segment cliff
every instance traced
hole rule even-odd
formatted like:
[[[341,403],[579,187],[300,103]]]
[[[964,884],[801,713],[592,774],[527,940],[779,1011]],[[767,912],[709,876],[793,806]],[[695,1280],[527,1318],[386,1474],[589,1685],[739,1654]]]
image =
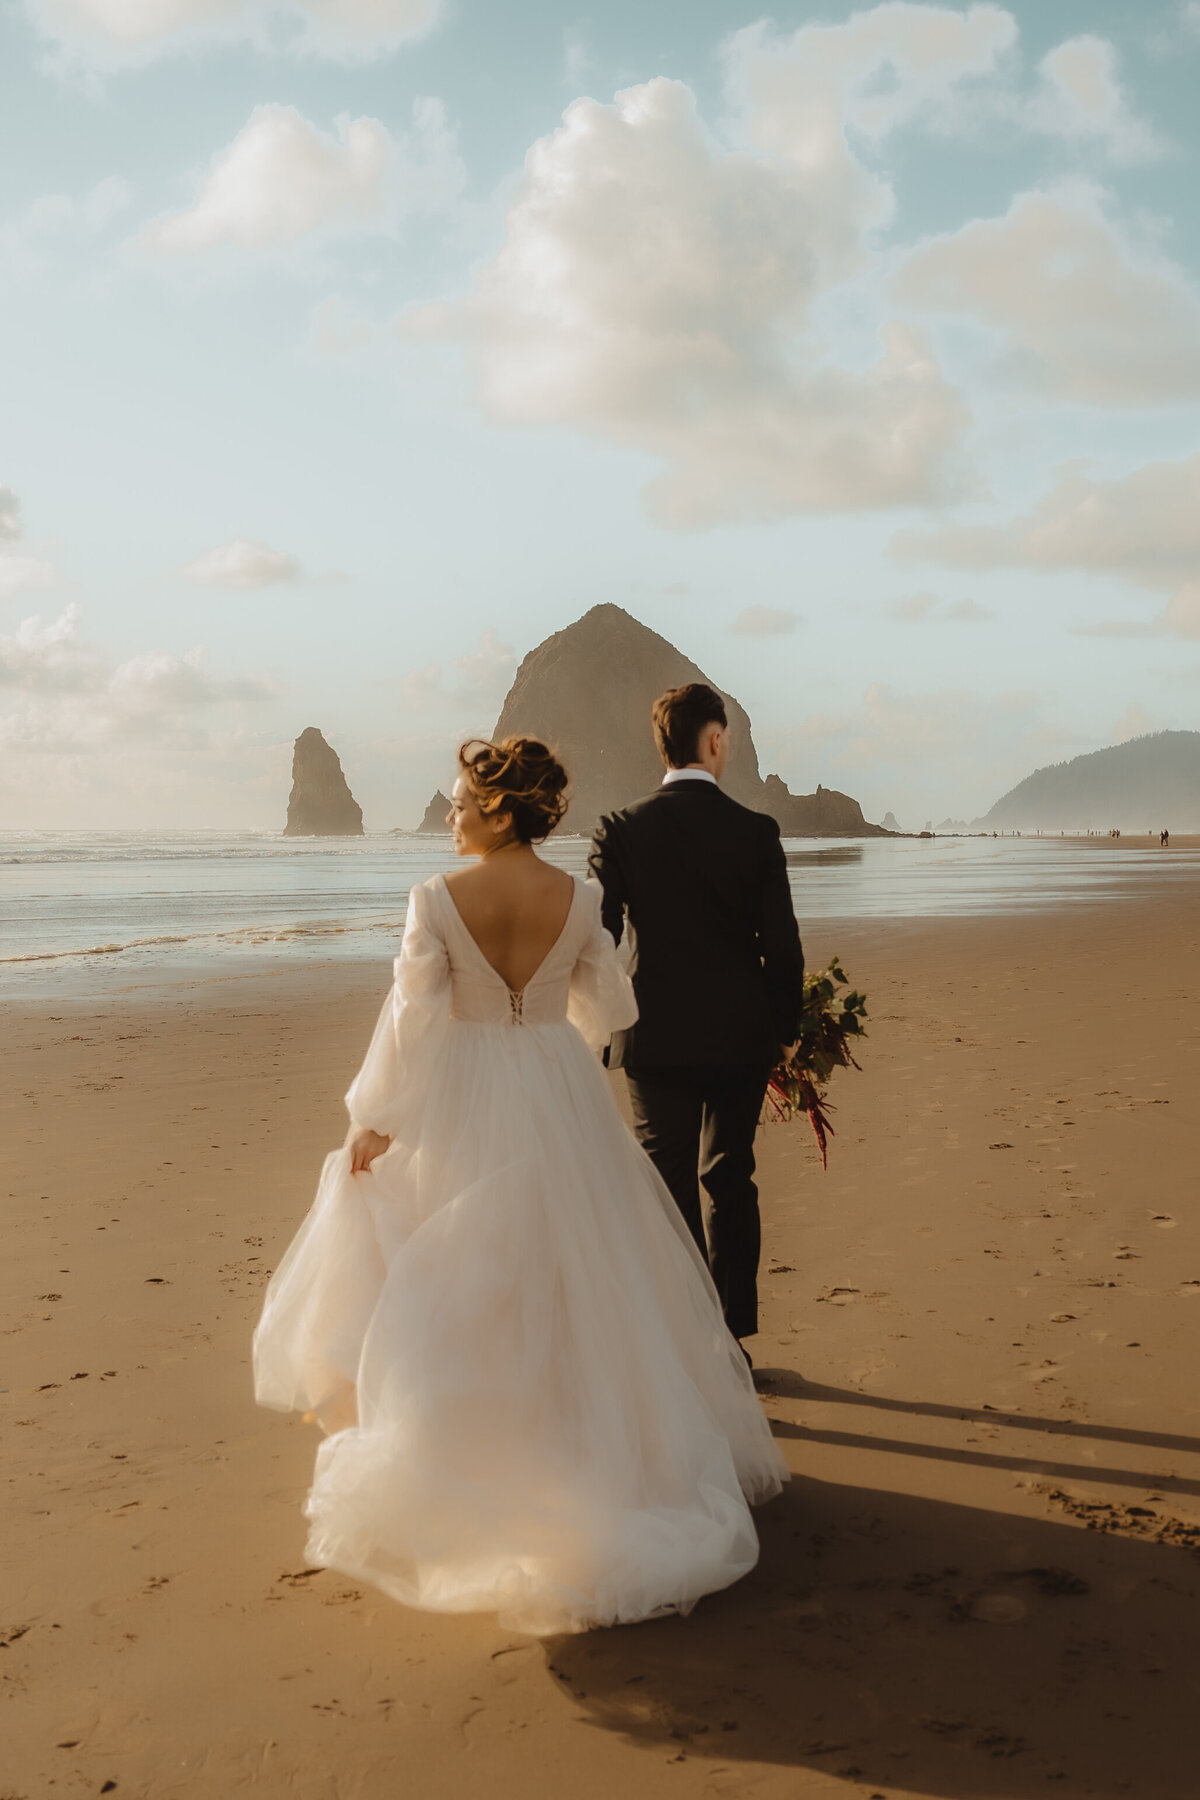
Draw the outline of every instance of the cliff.
[[[664,771],[653,740],[650,716],[652,701],[665,689],[694,682],[718,685],[670,642],[613,604],[601,604],[533,649],[521,663],[492,735],[497,739],[514,733],[539,737],[556,748],[572,779],[571,803],[565,829],[589,835],[601,815],[628,804],[658,786]],[[880,827],[867,825],[856,801],[823,788],[811,796],[793,796],[777,776],[762,779],[748,715],[734,697],[723,693],[732,735],[730,758],[722,785],[731,796],[746,805],[775,815],[785,833],[797,835],[885,835]],[[433,802],[418,830],[443,830]]]
[[[983,818],[975,821],[975,829],[1018,830],[1104,831],[1112,827],[1141,832],[1166,828],[1180,832],[1200,829],[1200,732],[1179,730],[1144,736],[1039,769],[1000,798]]]
[[[316,728],[308,727],[296,740],[292,767],[293,780],[284,832],[285,836],[363,836],[362,811],[350,792],[338,756]]]

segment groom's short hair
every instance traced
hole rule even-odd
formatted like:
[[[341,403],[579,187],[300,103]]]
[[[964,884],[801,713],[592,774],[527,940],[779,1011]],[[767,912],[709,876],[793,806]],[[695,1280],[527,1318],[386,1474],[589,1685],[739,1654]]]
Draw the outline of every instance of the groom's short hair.
[[[656,745],[665,763],[672,768],[684,767],[696,760],[699,739],[706,726],[727,727],[727,716],[722,696],[705,683],[692,683],[666,691],[658,697],[652,706],[652,720]]]

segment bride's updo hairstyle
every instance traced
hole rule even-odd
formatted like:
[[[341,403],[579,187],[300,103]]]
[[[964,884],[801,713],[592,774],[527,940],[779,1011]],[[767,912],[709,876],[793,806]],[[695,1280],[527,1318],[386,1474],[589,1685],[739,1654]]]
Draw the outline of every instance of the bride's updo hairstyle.
[[[514,837],[528,845],[545,839],[561,821],[567,809],[566,789],[568,778],[565,770],[548,746],[531,737],[513,736],[496,743],[474,740],[460,747],[459,766],[484,817],[506,812],[512,815]]]

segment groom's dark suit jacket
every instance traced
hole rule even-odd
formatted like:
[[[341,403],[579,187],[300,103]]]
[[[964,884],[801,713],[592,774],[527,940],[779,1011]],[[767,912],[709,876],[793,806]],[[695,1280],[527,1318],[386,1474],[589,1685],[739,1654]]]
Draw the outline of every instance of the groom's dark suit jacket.
[[[588,863],[603,888],[602,917],[613,938],[620,943],[627,911],[633,943],[631,974],[641,1016],[634,1026],[613,1036],[609,1066],[625,1068],[770,1066],[782,1044],[795,1040],[802,1002],[804,963],[778,827],[772,818],[739,805],[710,781],[686,779],[672,784],[601,820]]]

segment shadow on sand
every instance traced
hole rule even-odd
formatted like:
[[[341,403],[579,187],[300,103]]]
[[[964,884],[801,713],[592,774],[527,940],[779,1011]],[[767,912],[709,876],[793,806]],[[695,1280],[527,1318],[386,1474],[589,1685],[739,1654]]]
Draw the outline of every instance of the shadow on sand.
[[[1200,1790],[1192,1722],[1200,1699],[1200,1530],[1173,1520],[1167,1495],[1199,1486],[1163,1479],[1143,1506],[1077,1501],[1040,1483],[1063,1519],[1040,1519],[800,1478],[758,1516],[763,1553],[757,1570],[734,1588],[705,1600],[691,1616],[547,1642],[549,1667],[596,1725],[688,1760],[812,1768],[885,1796],[894,1787],[959,1800],[1052,1794],[1096,1800],[1195,1800]],[[1174,1450],[1199,1448],[1193,1440],[986,1412],[991,1422]],[[816,1436],[912,1453],[916,1446],[894,1440],[815,1433],[777,1424],[780,1435]],[[892,1410],[970,1417],[970,1410],[891,1401]],[[1054,1475],[1061,1466],[996,1456],[988,1463]],[[1089,1478],[1149,1486],[1149,1476],[1088,1468]],[[922,1446],[953,1461],[979,1459]],[[863,1399],[827,1388],[820,1398]],[[1084,1470],[1063,1464],[1076,1483]]]

